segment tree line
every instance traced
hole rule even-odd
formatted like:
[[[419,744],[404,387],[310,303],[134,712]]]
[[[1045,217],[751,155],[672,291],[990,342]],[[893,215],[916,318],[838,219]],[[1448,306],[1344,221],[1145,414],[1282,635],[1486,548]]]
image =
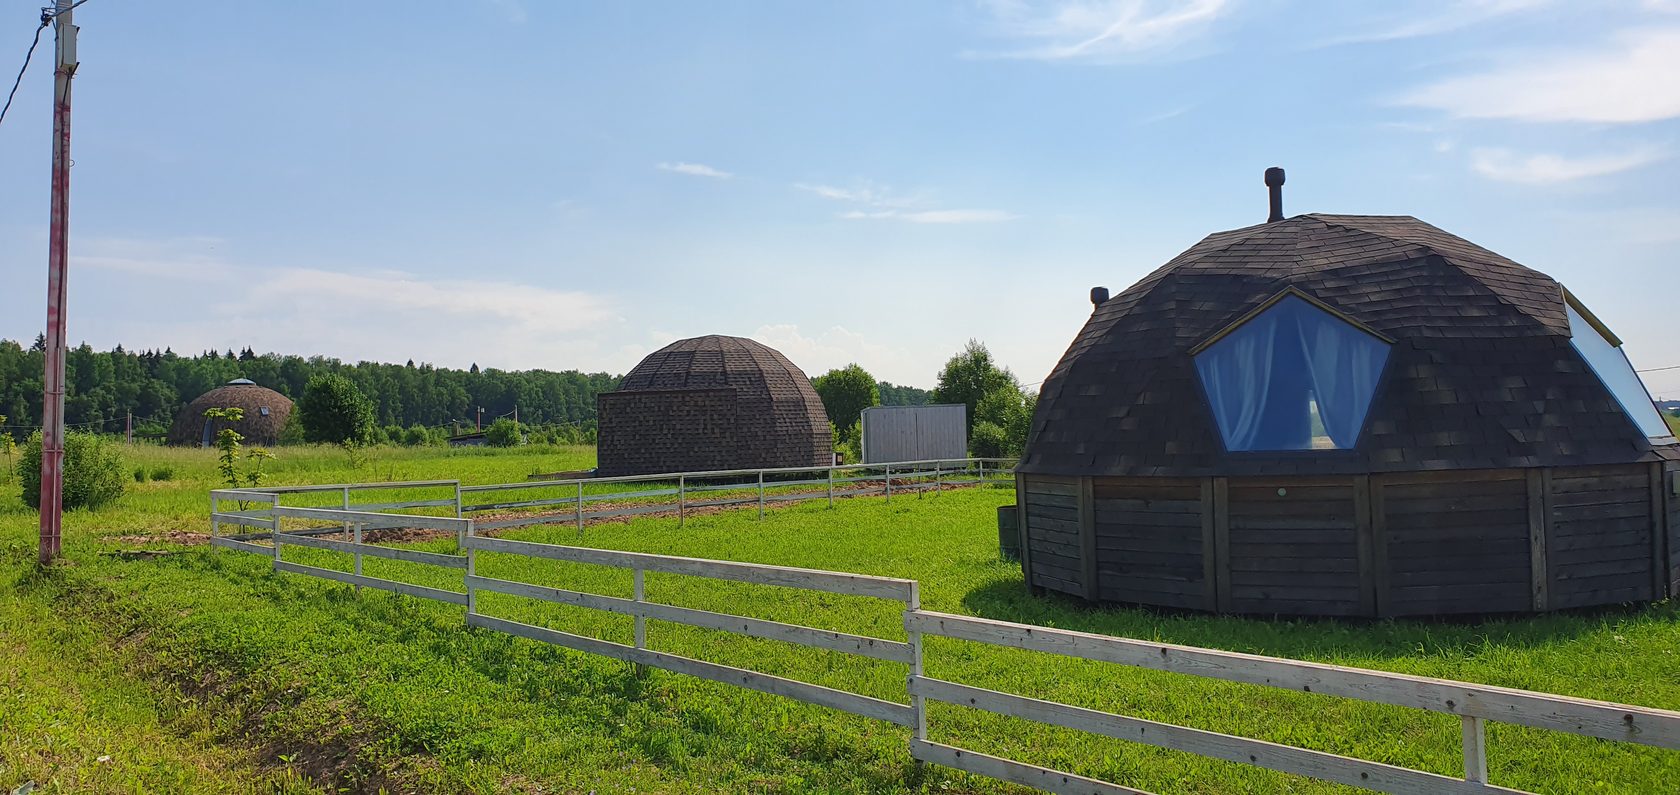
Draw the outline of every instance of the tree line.
[[[596,421],[596,394],[616,388],[621,377],[600,372],[480,369],[476,364],[465,370],[437,367],[430,364],[346,363],[335,358],[256,353],[250,349],[181,356],[170,349],[130,351],[121,346],[98,352],[86,343],[66,351],[66,424],[90,432],[121,433],[131,411],[139,436],[161,436],[188,402],[236,378],[246,378],[298,401],[312,378],[329,373],[343,376],[371,403],[374,423],[381,428],[422,426],[442,429],[457,423],[464,432],[478,426],[480,406],[484,426],[518,408],[520,423],[530,426],[572,426],[590,437]],[[41,420],[45,340],[39,337],[31,346],[0,338],[0,414],[10,418],[0,430],[20,440]],[[882,382],[876,384],[881,404],[916,405],[928,403],[929,391]]]
[[[372,403],[375,422],[382,426],[446,426],[458,422],[465,430],[475,426],[481,406],[485,424],[518,408],[521,422],[593,427],[597,393],[615,389],[620,378],[609,374],[543,370],[451,369],[426,364],[346,363],[334,358],[255,353],[248,348],[238,353],[207,351],[188,357],[166,350],[127,351],[120,345],[108,351],[96,351],[85,343],[66,352],[66,423],[86,430],[121,433],[127,414],[132,411],[138,434],[161,435],[190,400],[235,378],[246,378],[298,401],[312,377],[330,373],[344,376]],[[21,438],[41,418],[45,339],[39,339],[28,348],[12,340],[0,340],[0,414],[10,416],[10,432]]]

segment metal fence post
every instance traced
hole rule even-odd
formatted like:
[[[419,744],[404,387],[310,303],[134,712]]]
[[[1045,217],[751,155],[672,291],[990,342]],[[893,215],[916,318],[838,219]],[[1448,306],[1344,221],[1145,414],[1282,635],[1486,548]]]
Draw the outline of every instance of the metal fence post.
[[[646,638],[646,618],[641,613],[642,609],[641,605],[645,602],[645,572],[641,567],[633,568],[633,594],[634,600],[637,604],[637,613],[634,617],[634,647],[639,650],[647,649]],[[645,676],[647,672],[646,666],[638,663],[633,665],[633,671],[638,676]]]
[[[884,477],[885,483],[885,494],[886,500],[890,505],[890,500],[892,492],[892,487],[891,477],[892,467],[888,464],[885,468],[885,473]]]
[[[686,484],[686,475],[679,475],[679,486],[678,490],[679,504],[679,528],[685,525],[685,518],[686,498],[685,494]]]
[[[764,481],[764,474],[761,469],[758,473],[758,518],[762,519],[764,515],[765,502]]]
[[[576,511],[576,527],[577,533],[581,538],[584,529],[583,514],[584,485],[581,480],[577,482],[577,493],[575,507]]]
[[[350,490],[348,486],[344,486],[342,493],[342,498],[341,509],[348,512],[350,508]],[[350,538],[351,530],[351,522],[347,521],[344,524],[344,533],[347,540]],[[356,542],[359,543],[359,536]]]
[[[271,507],[271,516],[270,520],[271,530],[271,540],[273,548],[274,569],[278,571],[278,564],[282,561],[281,538],[281,518],[273,508],[277,506],[277,500]]]
[[[827,498],[828,508],[832,509],[834,505],[834,468],[831,466],[827,471]]]

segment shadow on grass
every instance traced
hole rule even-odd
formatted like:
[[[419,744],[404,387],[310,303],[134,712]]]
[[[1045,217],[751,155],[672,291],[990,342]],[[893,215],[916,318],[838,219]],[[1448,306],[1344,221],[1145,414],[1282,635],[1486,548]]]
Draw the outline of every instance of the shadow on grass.
[[[1091,633],[1299,659],[1358,658],[1380,660],[1431,656],[1468,657],[1490,647],[1537,648],[1563,644],[1617,624],[1680,621],[1680,606],[1671,601],[1640,605],[1623,605],[1535,615],[1402,619],[1358,619],[1222,616],[1159,608],[1090,603],[1062,594],[1030,595],[1019,576],[995,579],[968,592],[961,600],[966,611],[981,617]]]

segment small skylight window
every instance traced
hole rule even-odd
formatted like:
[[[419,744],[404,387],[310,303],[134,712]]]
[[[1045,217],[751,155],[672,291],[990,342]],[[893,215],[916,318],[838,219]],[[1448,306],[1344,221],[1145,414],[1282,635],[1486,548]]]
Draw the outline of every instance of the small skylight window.
[[[1389,350],[1389,343],[1294,294],[1287,294],[1195,354],[1196,367],[1227,450],[1234,452],[1351,449],[1357,442]]]
[[[1618,344],[1606,338],[1599,328],[1584,317],[1574,301],[1566,302],[1572,345],[1636,425],[1650,439],[1673,437],[1672,432],[1656,408],[1648,392]]]
[[[261,406],[259,409],[259,415],[265,417],[270,415],[270,407],[266,406]]]

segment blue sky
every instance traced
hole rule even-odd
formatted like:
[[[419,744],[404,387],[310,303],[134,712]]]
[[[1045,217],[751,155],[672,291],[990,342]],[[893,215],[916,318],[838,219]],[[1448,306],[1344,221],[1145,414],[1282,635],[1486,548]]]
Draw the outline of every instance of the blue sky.
[[[1638,368],[1680,364],[1674,315],[1680,267],[1680,0],[1316,3],[1275,0],[899,3],[544,3],[533,0],[318,3],[220,2],[177,9],[129,0],[91,0],[76,13],[82,29],[75,112],[70,339],[105,347],[244,348],[384,361],[623,372],[666,341],[710,332],[750,336],[780,348],[811,374],[855,360],[885,380],[930,387],[943,360],[976,336],[1027,383],[1042,380],[1087,316],[1089,286],[1120,290],[1207,233],[1265,220],[1264,167],[1287,168],[1286,211],[1412,214],[1559,278],[1618,331]],[[0,337],[32,339],[44,323],[51,33],[0,132]],[[0,67],[11,73],[27,45],[39,0],[0,6]],[[1646,376],[1652,391],[1680,397],[1680,369]]]

